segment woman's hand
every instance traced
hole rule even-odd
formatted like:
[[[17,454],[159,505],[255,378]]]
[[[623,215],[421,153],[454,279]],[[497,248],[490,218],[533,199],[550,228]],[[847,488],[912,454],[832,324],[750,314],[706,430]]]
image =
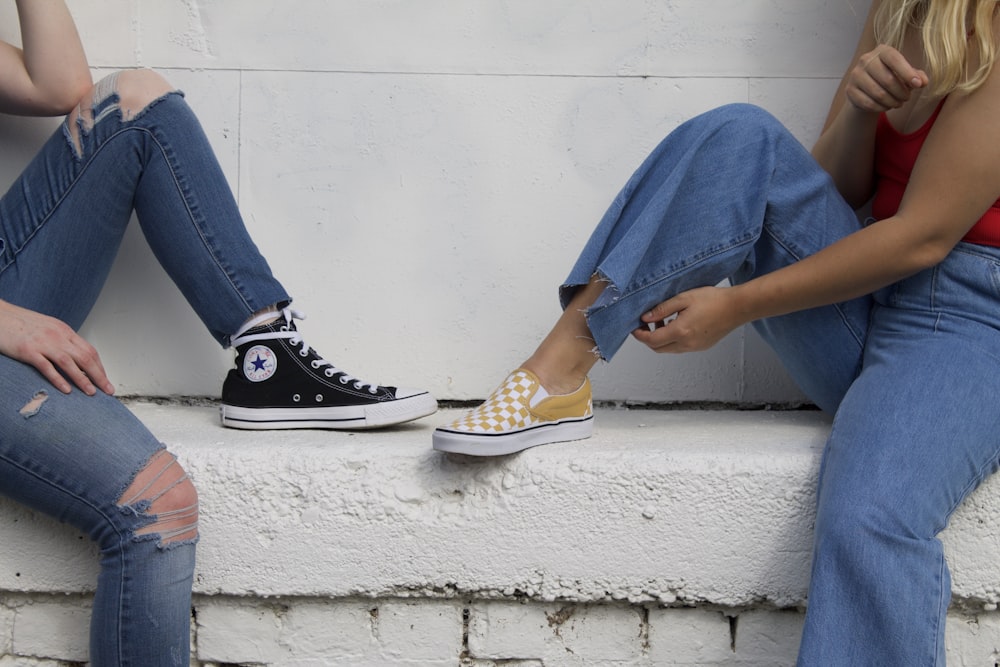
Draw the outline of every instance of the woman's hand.
[[[860,111],[875,113],[880,113],[899,107],[909,99],[913,91],[929,85],[929,77],[924,71],[914,68],[897,49],[886,45],[879,45],[860,56],[848,75],[845,85],[845,93],[849,102]]]
[[[733,330],[745,322],[735,301],[736,291],[731,288],[703,287],[683,292],[661,303],[642,316],[642,321],[647,325],[652,325],[655,329],[639,328],[632,333],[635,338],[656,352],[675,353],[707,350]]]
[[[108,379],[96,349],[60,320],[0,301],[0,354],[33,366],[60,391],[67,394],[72,390],[67,378],[88,395],[94,395],[98,389],[110,395],[114,393],[114,387]]]

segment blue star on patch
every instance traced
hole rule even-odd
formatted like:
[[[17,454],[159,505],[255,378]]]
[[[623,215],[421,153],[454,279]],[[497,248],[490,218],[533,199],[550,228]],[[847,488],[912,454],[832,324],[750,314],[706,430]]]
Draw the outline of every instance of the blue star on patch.
[[[260,371],[265,370],[265,361],[258,355],[256,359],[252,363],[255,370]]]

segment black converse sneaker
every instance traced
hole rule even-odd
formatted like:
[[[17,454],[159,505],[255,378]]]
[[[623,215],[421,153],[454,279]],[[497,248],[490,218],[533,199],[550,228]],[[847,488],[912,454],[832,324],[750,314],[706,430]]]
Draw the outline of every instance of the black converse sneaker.
[[[296,329],[293,319],[305,319],[301,313],[285,308],[280,311],[278,320],[265,325],[260,323],[274,317],[273,313],[254,318],[235,335],[231,344],[237,349],[236,368],[229,371],[222,390],[221,419],[224,426],[245,429],[270,429],[315,428],[353,430],[374,428],[401,423],[432,414],[438,409],[435,399],[426,391],[379,386],[359,380],[322,358],[305,343]]]

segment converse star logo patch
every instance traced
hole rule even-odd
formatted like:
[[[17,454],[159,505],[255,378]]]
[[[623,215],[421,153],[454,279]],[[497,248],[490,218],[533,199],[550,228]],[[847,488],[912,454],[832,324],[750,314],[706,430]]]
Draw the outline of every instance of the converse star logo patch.
[[[243,370],[245,377],[252,382],[261,382],[268,379],[273,376],[277,368],[277,359],[274,353],[269,347],[262,345],[257,345],[250,348],[246,353],[244,357]]]

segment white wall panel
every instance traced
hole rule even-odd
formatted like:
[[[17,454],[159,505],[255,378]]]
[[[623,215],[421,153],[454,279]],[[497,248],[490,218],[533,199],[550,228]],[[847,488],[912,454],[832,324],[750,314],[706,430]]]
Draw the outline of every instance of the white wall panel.
[[[249,229],[310,319],[302,326],[310,343],[346,369],[373,380],[425,386],[442,399],[480,398],[531,350],[558,313],[556,289],[604,208],[648,151],[674,126],[698,112],[729,102],[754,102],[774,112],[804,144],[814,140],[836,83],[850,56],[866,8],[854,0],[530,0],[463,2],[456,0],[201,0],[77,0],[70,3],[97,75],[118,67],[155,66],[187,92],[238,195]],[[216,395],[231,354],[217,350],[133,230],[85,332],[98,347],[122,393]],[[614,364],[594,371],[597,397],[625,401],[796,401],[802,398],[753,331],[737,331],[708,353],[657,358],[629,343]],[[5,151],[0,180],[9,183],[58,121],[0,118],[0,143]],[[17,40],[13,4],[0,6],[0,36]]]

